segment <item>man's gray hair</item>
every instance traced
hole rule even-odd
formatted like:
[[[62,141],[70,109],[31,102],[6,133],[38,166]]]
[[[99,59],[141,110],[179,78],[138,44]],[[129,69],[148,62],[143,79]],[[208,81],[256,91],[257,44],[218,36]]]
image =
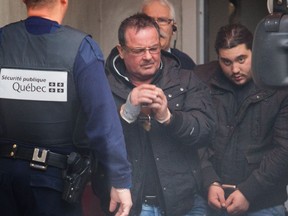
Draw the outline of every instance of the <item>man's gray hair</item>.
[[[156,2],[158,2],[163,5],[168,7],[169,9],[171,18],[175,21],[176,21],[175,10],[173,4],[167,0],[144,0],[141,5],[140,12],[143,12],[143,10],[147,5],[148,7],[151,3]]]

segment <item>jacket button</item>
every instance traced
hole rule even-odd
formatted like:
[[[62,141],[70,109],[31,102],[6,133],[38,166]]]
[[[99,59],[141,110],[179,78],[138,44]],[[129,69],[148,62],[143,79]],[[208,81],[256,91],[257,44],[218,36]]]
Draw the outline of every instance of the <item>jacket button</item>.
[[[171,98],[172,98],[172,94],[168,94],[168,97]]]
[[[183,92],[184,90],[184,88],[180,88],[180,91]]]

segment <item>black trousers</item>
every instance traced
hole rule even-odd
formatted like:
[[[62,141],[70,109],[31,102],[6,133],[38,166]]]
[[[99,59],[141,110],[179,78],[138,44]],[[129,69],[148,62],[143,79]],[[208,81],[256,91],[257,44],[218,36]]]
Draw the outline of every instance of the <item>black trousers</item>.
[[[30,167],[30,163],[26,161],[15,159],[0,158],[0,215],[11,216],[82,216],[81,204],[73,205],[66,203],[62,198],[63,181],[62,178],[62,170],[58,168],[48,167],[46,171],[34,169]]]

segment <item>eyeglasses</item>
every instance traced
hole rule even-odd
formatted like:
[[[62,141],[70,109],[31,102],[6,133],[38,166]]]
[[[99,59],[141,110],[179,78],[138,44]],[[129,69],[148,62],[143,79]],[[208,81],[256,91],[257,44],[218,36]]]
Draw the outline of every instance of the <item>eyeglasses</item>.
[[[165,17],[161,17],[157,18],[154,18],[155,22],[157,22],[158,25],[161,26],[169,25],[173,20],[174,22],[174,19],[164,18]]]
[[[154,46],[149,48],[132,48],[127,46],[123,46],[123,49],[135,56],[141,56],[145,54],[147,50],[150,54],[158,54],[160,51],[161,50],[160,45],[156,45],[158,46]]]

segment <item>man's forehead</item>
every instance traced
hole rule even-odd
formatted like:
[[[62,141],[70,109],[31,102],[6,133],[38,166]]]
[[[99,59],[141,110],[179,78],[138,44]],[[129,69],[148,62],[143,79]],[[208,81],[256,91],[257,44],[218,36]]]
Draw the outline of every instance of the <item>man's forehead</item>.
[[[166,5],[164,5],[156,1],[152,3],[143,8],[143,12],[149,16],[154,17],[152,18],[166,17],[170,15],[170,10],[168,6]]]
[[[144,38],[147,40],[154,40],[159,42],[160,41],[160,37],[158,32],[155,27],[151,27],[149,26],[147,27],[138,29],[134,27],[127,28],[125,35],[126,42],[129,43],[129,42],[133,43],[138,42],[136,43],[141,43],[146,42],[142,39]]]
[[[232,60],[236,59],[242,56],[247,56],[251,51],[249,48],[248,50],[245,44],[241,44],[235,47],[226,49],[226,48],[219,49],[219,58],[225,59]]]

